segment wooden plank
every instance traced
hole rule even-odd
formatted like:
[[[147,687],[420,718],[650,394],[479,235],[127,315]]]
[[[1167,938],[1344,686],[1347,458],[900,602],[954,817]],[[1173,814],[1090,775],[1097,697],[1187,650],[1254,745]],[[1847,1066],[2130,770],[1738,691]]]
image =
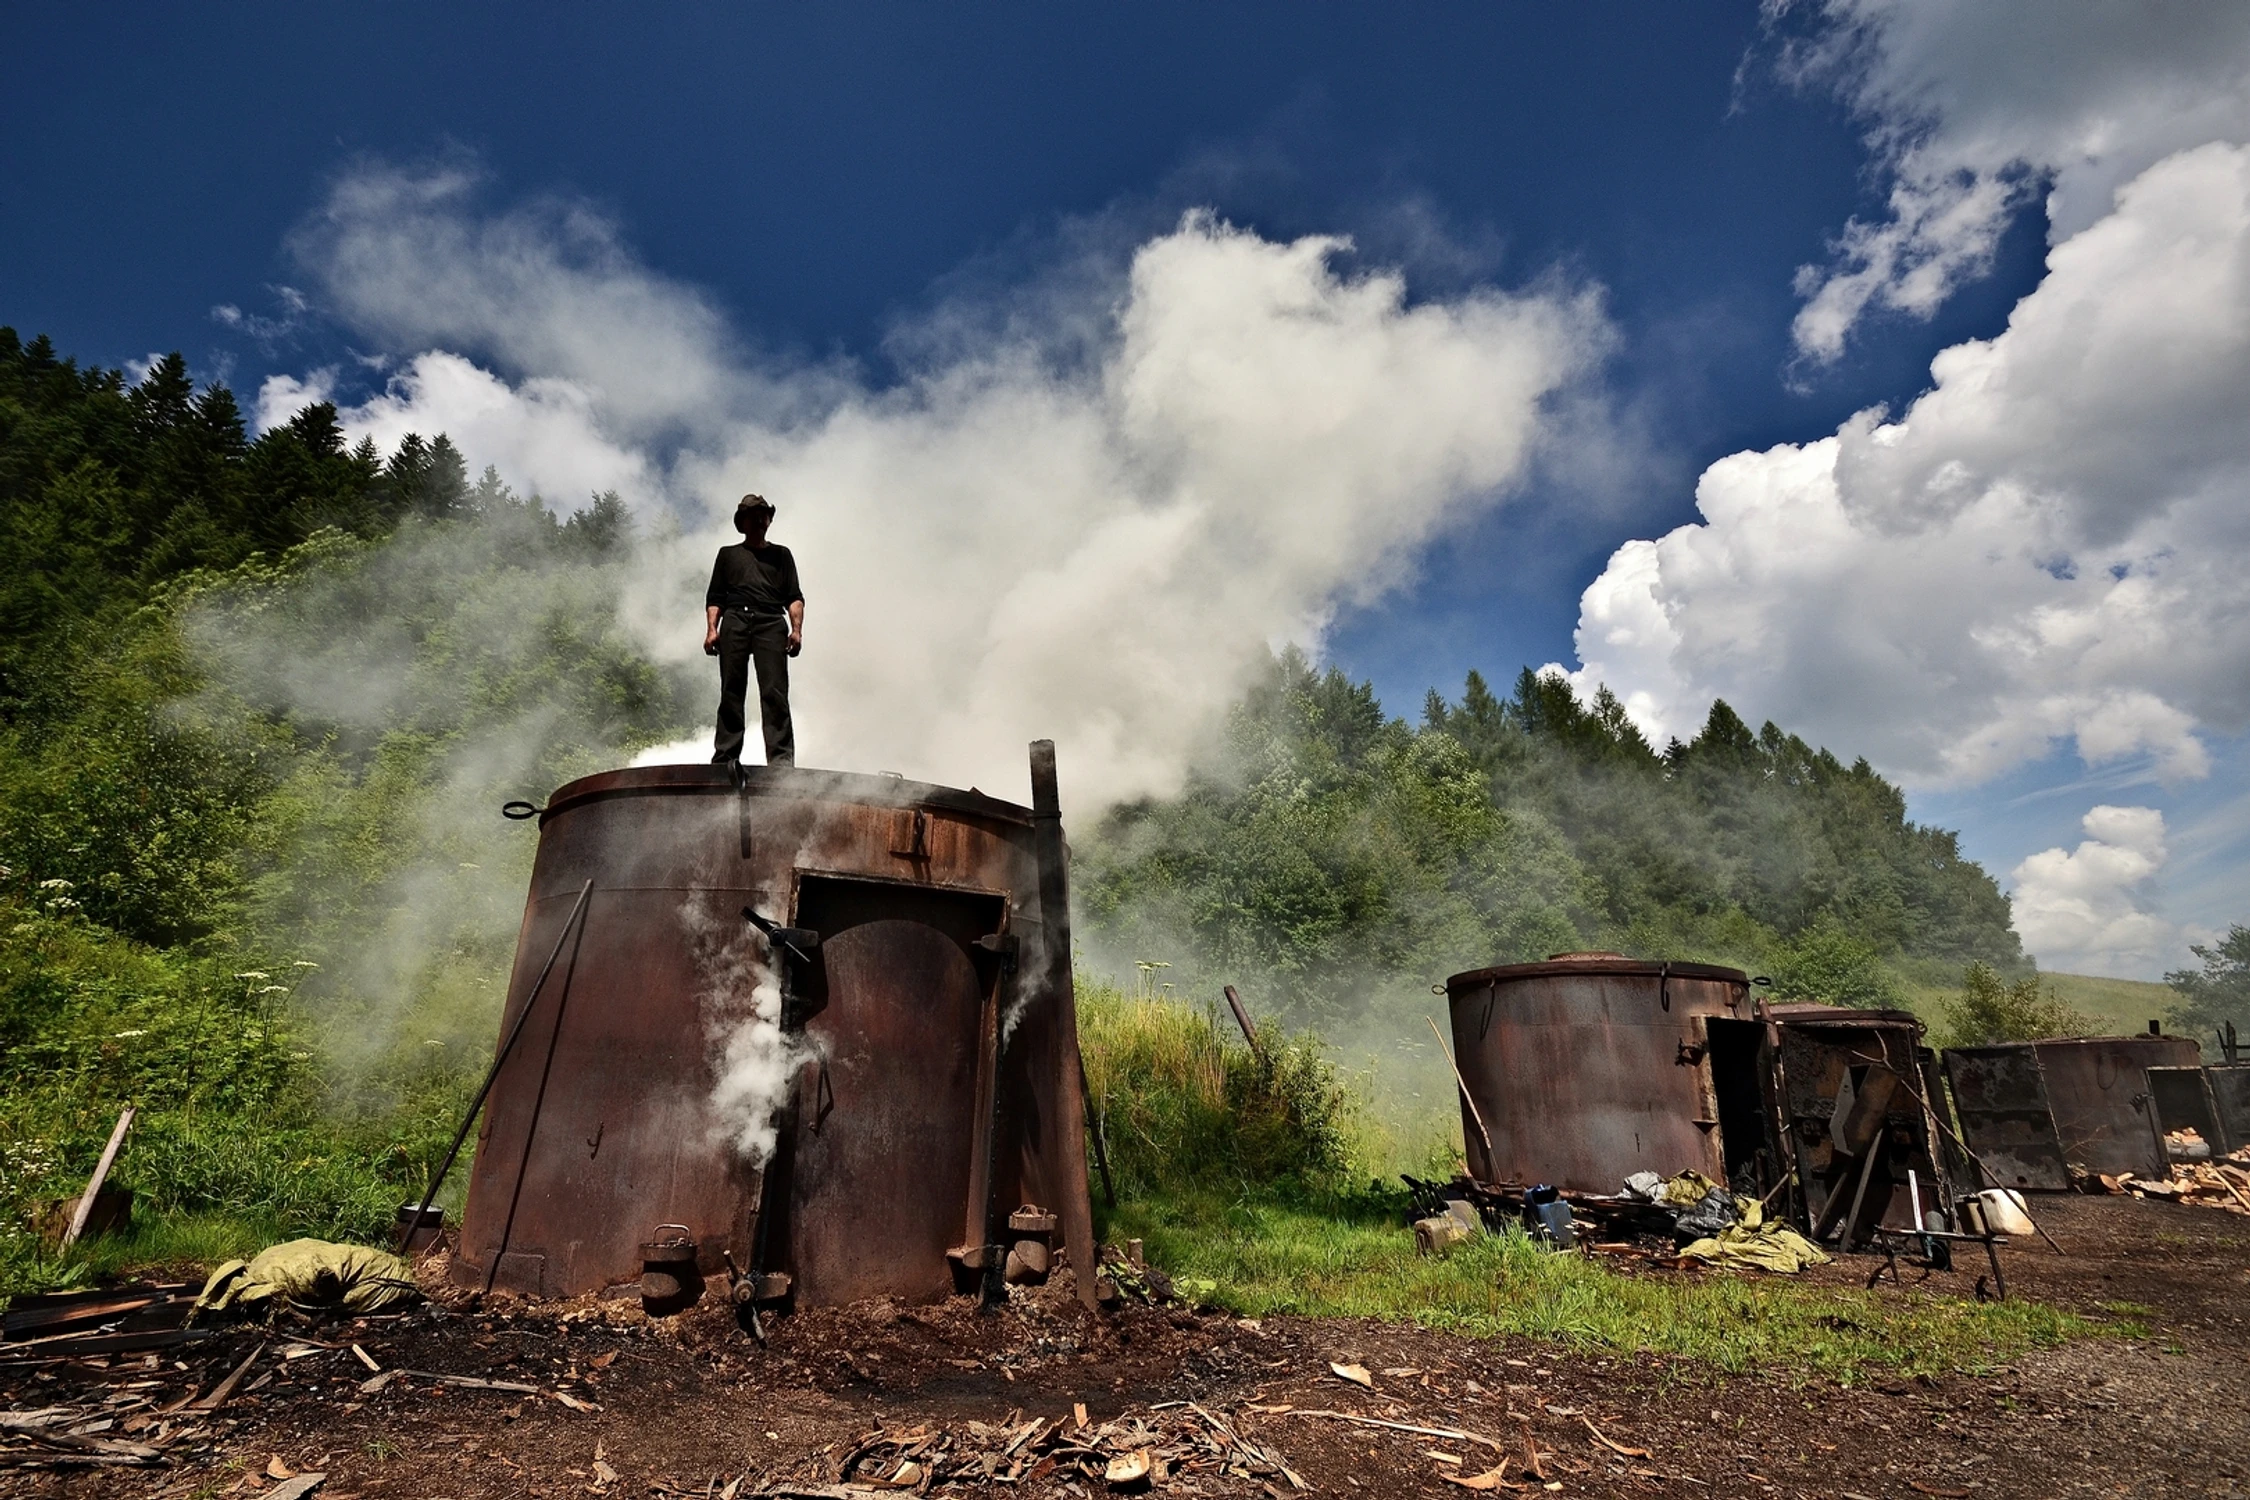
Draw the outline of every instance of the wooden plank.
[[[133,1106],[126,1106],[121,1112],[89,1183],[80,1198],[70,1225],[60,1243],[60,1248],[65,1251],[80,1237],[94,1209],[96,1197],[113,1165],[135,1113]]]

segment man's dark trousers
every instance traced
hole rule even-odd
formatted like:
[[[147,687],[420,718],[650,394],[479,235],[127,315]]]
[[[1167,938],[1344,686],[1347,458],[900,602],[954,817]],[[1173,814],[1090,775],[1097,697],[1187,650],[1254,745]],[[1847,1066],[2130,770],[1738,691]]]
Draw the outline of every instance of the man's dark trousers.
[[[736,608],[724,611],[719,630],[720,700],[717,713],[714,764],[738,763],[745,741],[745,699],[750,669],[755,666],[767,764],[794,764],[794,737],[788,697],[788,622],[780,615],[753,618],[747,610]]]

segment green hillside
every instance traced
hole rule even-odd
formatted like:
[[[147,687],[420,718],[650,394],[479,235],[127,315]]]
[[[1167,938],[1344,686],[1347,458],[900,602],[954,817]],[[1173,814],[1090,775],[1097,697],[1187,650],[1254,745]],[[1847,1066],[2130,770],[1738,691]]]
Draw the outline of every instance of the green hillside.
[[[2180,997],[2168,986],[2161,983],[2042,971],[2040,978],[2067,1005],[2099,1023],[2111,1034],[2144,1033],[2151,1018],[2161,1021],[2169,1031]]]

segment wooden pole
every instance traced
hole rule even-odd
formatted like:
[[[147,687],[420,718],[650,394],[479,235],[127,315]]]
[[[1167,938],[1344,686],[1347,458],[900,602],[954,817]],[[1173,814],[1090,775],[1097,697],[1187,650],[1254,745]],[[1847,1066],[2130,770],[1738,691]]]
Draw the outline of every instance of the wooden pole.
[[[1254,1030],[1253,1024],[1234,986],[1230,984],[1223,986],[1223,993],[1254,1056],[1263,1061],[1263,1054]]]
[[[1485,1149],[1487,1171],[1493,1170],[1495,1153],[1490,1135],[1462,1074],[1433,1019],[1425,1016],[1430,1028],[1455,1077],[1463,1099],[1475,1124]]]
[[[78,1202],[69,1226],[59,1247],[66,1250],[81,1236],[92,1214],[97,1196],[119,1152],[135,1113],[134,1107],[128,1106],[122,1110],[96,1168]]]

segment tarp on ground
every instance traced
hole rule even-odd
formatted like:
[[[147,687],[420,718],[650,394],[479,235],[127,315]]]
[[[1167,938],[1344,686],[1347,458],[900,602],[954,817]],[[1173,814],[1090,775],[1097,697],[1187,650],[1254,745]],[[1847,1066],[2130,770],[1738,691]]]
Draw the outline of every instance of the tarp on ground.
[[[301,1238],[272,1246],[247,1261],[235,1258],[213,1271],[196,1303],[198,1312],[256,1308],[278,1299],[296,1307],[340,1308],[364,1315],[422,1295],[407,1262],[395,1254],[374,1248]]]

